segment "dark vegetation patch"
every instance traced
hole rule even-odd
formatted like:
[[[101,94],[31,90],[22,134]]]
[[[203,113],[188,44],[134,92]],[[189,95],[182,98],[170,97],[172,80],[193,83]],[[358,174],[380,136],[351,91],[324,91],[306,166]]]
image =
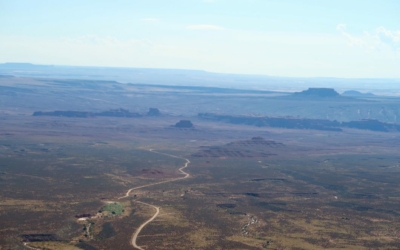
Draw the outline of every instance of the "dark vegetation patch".
[[[268,181],[266,180],[271,181],[286,181],[286,178],[256,178],[249,180],[255,182],[264,181]]]
[[[380,199],[380,197],[376,195],[372,194],[362,193],[347,193],[345,196],[352,199]]]
[[[97,250],[99,249],[85,242],[80,242],[75,245],[76,246],[84,250]]]
[[[89,213],[81,213],[83,214],[79,214],[75,215],[75,218],[83,218],[90,217],[93,215]]]
[[[314,195],[318,195],[318,193],[316,192],[291,192],[291,194],[298,196],[307,196]]]
[[[328,205],[333,207],[349,209],[361,212],[365,212],[368,211],[373,210],[373,208],[369,206],[366,206],[353,203],[348,202],[336,201],[335,202],[331,202],[326,205]]]
[[[274,212],[282,212],[289,211],[286,207],[286,203],[280,202],[255,202],[254,205],[260,207],[264,208],[265,209],[270,210]]]
[[[231,209],[236,207],[238,205],[234,204],[228,203],[223,203],[221,204],[217,204],[217,207],[225,209]]]
[[[102,225],[102,229],[96,237],[96,238],[100,240],[105,239],[107,239],[116,236],[117,234],[114,228],[110,222],[107,222]]]
[[[245,195],[254,197],[258,197],[261,195],[259,193],[255,193],[247,192],[249,193],[245,193]]]
[[[238,211],[229,210],[228,213],[232,215],[247,215],[247,213]]]
[[[60,241],[59,237],[57,235],[53,234],[25,234],[21,235],[21,236],[24,242],[35,242],[52,241]]]

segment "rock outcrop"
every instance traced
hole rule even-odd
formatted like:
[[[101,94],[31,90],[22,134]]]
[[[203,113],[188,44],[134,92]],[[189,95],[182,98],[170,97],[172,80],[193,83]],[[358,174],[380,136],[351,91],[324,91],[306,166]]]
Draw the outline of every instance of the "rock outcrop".
[[[160,111],[156,108],[149,108],[149,110],[147,114],[149,116],[159,116],[161,115]]]
[[[191,121],[189,120],[183,120],[179,121],[178,123],[176,123],[174,127],[179,128],[194,128],[194,127]]]

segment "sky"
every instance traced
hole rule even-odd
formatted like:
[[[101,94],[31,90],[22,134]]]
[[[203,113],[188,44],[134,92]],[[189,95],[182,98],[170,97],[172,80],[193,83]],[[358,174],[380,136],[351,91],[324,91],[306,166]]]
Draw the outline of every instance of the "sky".
[[[400,78],[400,1],[396,0],[245,0],[66,0],[0,0],[0,63],[9,62],[28,62],[38,64],[154,68],[196,69],[222,73],[251,74],[291,77],[395,78]]]

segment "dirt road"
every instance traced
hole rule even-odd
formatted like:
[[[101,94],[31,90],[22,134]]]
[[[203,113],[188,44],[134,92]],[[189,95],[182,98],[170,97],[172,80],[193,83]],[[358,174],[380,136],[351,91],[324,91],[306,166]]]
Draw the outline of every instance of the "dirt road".
[[[155,219],[158,215],[160,210],[159,207],[157,207],[153,205],[146,203],[138,201],[136,201],[136,202],[149,206],[153,207],[156,211],[156,213],[148,220],[142,224],[140,226],[135,232],[132,237],[131,241],[131,245],[135,248],[138,249],[143,250],[145,249],[137,245],[137,238],[140,233],[145,226]]]
[[[185,176],[178,178],[176,178],[159,182],[149,184],[136,187],[130,189],[126,192],[125,196],[119,197],[118,200],[123,199],[129,197],[131,192],[134,190],[136,190],[147,187],[161,184],[175,181],[188,178],[191,175],[183,170],[183,169],[187,168],[190,163],[189,159],[179,157],[174,155],[167,154],[154,151],[154,150],[150,149],[150,151],[156,153],[169,156],[172,157],[186,160],[186,162],[183,167],[179,168],[179,171]],[[156,210],[156,213],[148,220],[140,225],[136,230],[132,237],[131,242],[130,242],[133,247],[137,249],[143,250],[145,249],[137,245],[137,238],[140,233],[145,226],[151,222],[159,215],[160,209],[159,207],[143,202],[139,201],[135,201],[135,202],[152,207]]]

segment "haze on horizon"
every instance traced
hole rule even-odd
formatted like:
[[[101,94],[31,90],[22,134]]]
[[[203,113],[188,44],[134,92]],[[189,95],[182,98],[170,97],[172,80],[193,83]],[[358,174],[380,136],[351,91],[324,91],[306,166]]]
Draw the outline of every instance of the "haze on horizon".
[[[56,1],[43,1],[16,0],[14,1],[0,1],[0,63],[9,62],[28,62],[38,64],[121,67],[194,69],[225,73],[246,74],[255,74],[290,77],[334,77],[357,78],[400,78],[400,2],[395,0],[377,1],[328,1],[260,0],[175,0],[167,1],[157,0],[139,1],[135,0],[103,1],[86,0]]]

